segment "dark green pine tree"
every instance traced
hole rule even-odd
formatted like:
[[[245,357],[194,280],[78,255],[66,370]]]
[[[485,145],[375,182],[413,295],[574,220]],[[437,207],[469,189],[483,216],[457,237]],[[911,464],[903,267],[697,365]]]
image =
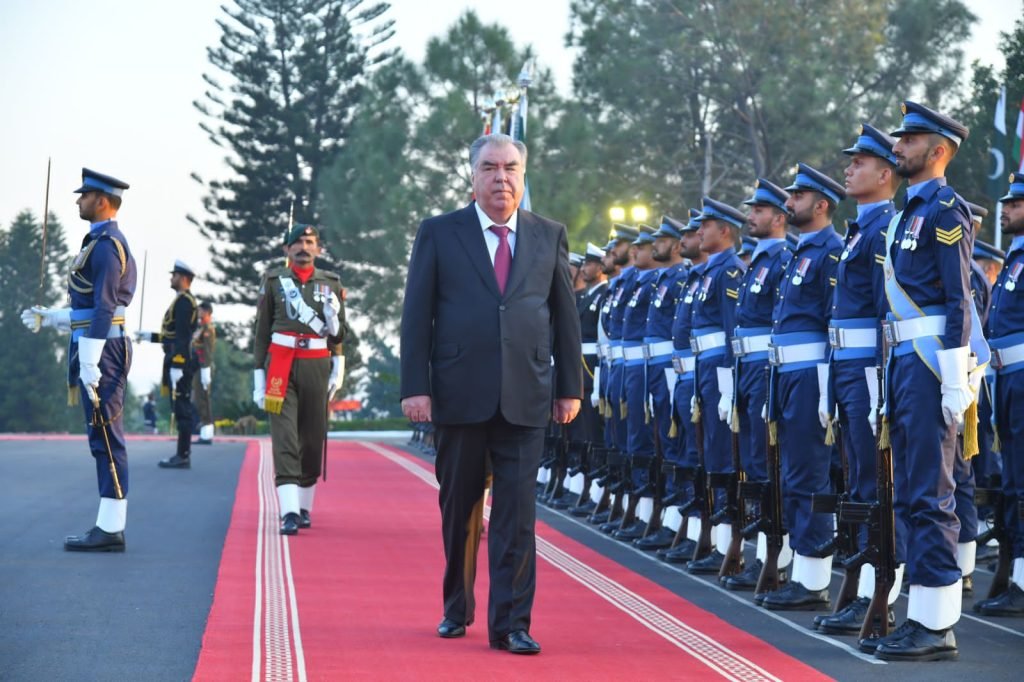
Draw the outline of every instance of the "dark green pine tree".
[[[392,56],[382,45],[392,34],[392,22],[384,17],[389,4],[359,0],[235,0],[218,23],[222,31],[219,45],[208,49],[208,57],[217,75],[204,74],[207,89],[202,99],[193,104],[208,120],[200,125],[213,143],[224,149],[231,176],[209,181],[192,174],[207,190],[203,218],[188,217],[213,244],[214,281],[225,287],[221,302],[254,304],[258,276],[271,264],[281,262],[280,246],[292,205],[295,222],[318,223],[322,216],[322,200],[318,190],[321,176],[343,151],[354,114],[363,93],[368,69]]]
[[[0,231],[0,287],[5,293],[0,305],[0,364],[0,432],[83,431],[83,417],[80,407],[68,408],[66,353],[69,336],[48,328],[34,334],[23,326],[20,316],[22,310],[34,304],[56,307],[67,306],[64,282],[69,256],[63,228],[51,212],[47,225],[46,252],[41,285],[42,226],[30,211],[24,211],[15,218],[8,230]]]

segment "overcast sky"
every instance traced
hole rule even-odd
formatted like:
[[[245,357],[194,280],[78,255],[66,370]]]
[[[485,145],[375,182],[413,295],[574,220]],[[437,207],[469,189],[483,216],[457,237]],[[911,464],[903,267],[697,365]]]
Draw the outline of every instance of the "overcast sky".
[[[220,175],[222,154],[197,127],[199,116],[190,103],[203,95],[202,72],[214,72],[206,60],[206,48],[218,41],[222,0],[178,0],[174,3],[121,0],[1,0],[0,5],[0,78],[5,94],[0,111],[0,126],[5,140],[0,167],[0,223],[6,228],[23,208],[42,215],[47,159],[53,157],[50,208],[62,222],[74,247],[88,228],[79,218],[71,191],[78,186],[82,165],[115,176],[131,184],[118,218],[138,262],[141,277],[144,254],[148,261],[146,302],[142,327],[155,330],[171,297],[168,272],[175,258],[182,258],[203,275],[211,262],[197,230],[183,218],[188,213],[201,214],[201,188],[188,177],[194,170],[207,179]],[[483,21],[504,23],[516,44],[533,43],[542,63],[553,68],[561,91],[570,90],[572,53],[563,47],[569,14],[569,0],[521,0],[510,2],[392,0],[391,16],[396,20],[396,44],[414,61],[421,60],[427,39],[442,34],[467,8],[474,8]],[[979,20],[967,47],[968,58],[1003,66],[996,49],[999,30],[1008,30],[1020,13],[1024,0],[965,0]],[[161,355],[157,346],[140,347],[130,379],[137,392],[145,391],[158,379]],[[139,326],[139,293],[127,314],[130,328]],[[193,289],[200,298],[210,291],[199,277]]]

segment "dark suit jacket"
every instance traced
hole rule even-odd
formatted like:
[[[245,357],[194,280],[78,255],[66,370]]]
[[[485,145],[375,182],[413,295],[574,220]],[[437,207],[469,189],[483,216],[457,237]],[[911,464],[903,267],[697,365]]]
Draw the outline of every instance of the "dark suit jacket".
[[[565,226],[519,209],[514,256],[504,296],[500,294],[481,226],[472,203],[461,210],[427,219],[420,225],[410,259],[401,326],[401,396],[431,395],[434,421],[443,424],[469,424],[489,421],[499,410],[509,423],[544,428],[550,420],[552,397],[581,398],[580,327],[568,270],[567,236]],[[552,356],[558,371],[553,373]]]

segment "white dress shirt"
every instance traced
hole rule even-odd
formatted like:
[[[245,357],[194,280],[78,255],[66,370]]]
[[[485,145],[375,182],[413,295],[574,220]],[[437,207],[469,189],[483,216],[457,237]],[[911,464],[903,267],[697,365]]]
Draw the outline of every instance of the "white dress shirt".
[[[496,253],[500,240],[498,235],[489,228],[494,225],[500,225],[500,223],[496,223],[480,208],[479,203],[474,202],[474,206],[478,216],[479,221],[482,227],[486,246],[488,250],[492,265],[493,265]],[[515,253],[518,216],[518,209],[511,216],[508,222],[504,224],[510,229],[507,237],[512,255]]]

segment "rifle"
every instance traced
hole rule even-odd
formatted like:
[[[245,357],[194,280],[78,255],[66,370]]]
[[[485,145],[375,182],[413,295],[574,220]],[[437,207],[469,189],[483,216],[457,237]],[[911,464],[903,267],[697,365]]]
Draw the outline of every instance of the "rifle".
[[[719,572],[720,579],[740,573],[743,567],[742,545],[743,541],[742,531],[746,522],[745,504],[740,494],[740,488],[746,479],[741,460],[740,450],[738,414],[734,408],[733,417],[730,421],[731,441],[732,473],[722,474],[727,492],[727,506],[722,511],[723,518],[731,518],[731,533],[730,542]],[[734,370],[734,388],[738,379]],[[734,402],[736,393],[734,389]]]
[[[696,542],[693,557],[694,561],[702,559],[712,552],[711,531],[714,501],[714,494],[710,484],[705,462],[703,422],[700,416],[701,408],[701,401],[695,390],[695,406],[693,424],[694,424],[698,462],[694,475],[694,501],[699,510],[701,527],[699,536]]]
[[[874,591],[860,633],[863,650],[889,634],[888,607],[889,594],[895,582],[896,563],[895,546],[894,489],[892,451],[882,413],[885,385],[883,368],[879,366],[876,370],[878,386],[878,398],[876,406],[876,421],[878,433],[876,440],[877,501],[869,505],[869,517],[868,548],[843,564],[862,561],[861,554],[875,566],[875,582]],[[883,358],[887,356],[887,349],[883,349]]]
[[[833,614],[837,613],[845,608],[856,599],[861,567],[867,560],[852,561],[858,554],[858,545],[857,538],[859,526],[867,521],[865,505],[854,503],[850,495],[851,486],[848,457],[839,420],[835,420],[833,424],[839,452],[844,485],[843,492],[836,494],[812,494],[812,512],[817,513],[834,513],[836,518],[836,532],[835,536],[815,549],[816,556],[827,556],[836,552],[842,557],[841,564],[844,569],[844,577],[836,599]]]
[[[651,421],[654,450],[654,455],[649,465],[649,478],[653,501],[650,517],[641,537],[646,537],[650,534],[661,529],[662,523],[661,515],[664,508],[665,482],[663,474],[664,458],[664,452],[661,440],[657,418],[652,409]]]
[[[993,509],[993,519],[990,527],[976,538],[977,546],[983,546],[993,539],[998,541],[998,554],[993,579],[987,597],[992,598],[1005,593],[1009,588],[1012,559],[1012,551],[1010,540],[1006,531],[1005,520],[1006,502],[1002,488],[1002,475],[997,473],[991,476],[991,488],[978,488],[975,492],[975,502],[978,507],[989,506]]]
[[[565,488],[563,484],[568,468],[569,447],[568,426],[563,424],[560,428],[560,435],[554,451],[554,460],[551,466],[551,477],[549,481],[548,490],[543,501],[547,505],[558,508],[563,508],[569,506],[562,499],[565,494]]]
[[[592,459],[593,443],[589,441],[570,441],[569,446],[570,450],[568,475],[572,478],[582,473],[583,477],[582,489],[575,504],[570,506],[570,513],[576,515],[577,511],[590,508],[591,501],[590,496],[590,489],[595,477],[595,473]]]
[[[769,364],[765,369],[768,392],[765,427],[767,432],[766,441],[767,445],[766,458],[768,481],[764,484],[760,484],[763,494],[761,517],[758,524],[766,536],[766,556],[755,589],[755,595],[762,594],[778,590],[781,582],[778,564],[779,556],[784,544],[785,535],[783,509],[781,458],[777,435],[772,427],[774,423],[774,410],[773,406],[774,390],[773,373]]]

